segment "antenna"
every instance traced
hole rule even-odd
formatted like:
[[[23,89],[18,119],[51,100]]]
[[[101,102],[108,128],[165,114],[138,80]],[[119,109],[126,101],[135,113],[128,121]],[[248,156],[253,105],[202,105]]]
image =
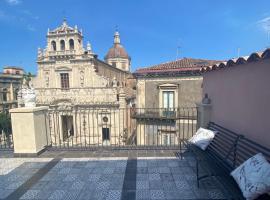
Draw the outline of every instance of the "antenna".
[[[240,50],[242,49],[238,48],[237,51],[237,58],[241,57],[240,56]]]
[[[181,45],[180,47],[180,39],[178,39],[177,44],[176,57],[176,61],[179,57]]]
[[[270,20],[268,21],[269,23],[267,26],[268,27],[267,30],[267,46],[268,44],[267,48],[270,48]]]

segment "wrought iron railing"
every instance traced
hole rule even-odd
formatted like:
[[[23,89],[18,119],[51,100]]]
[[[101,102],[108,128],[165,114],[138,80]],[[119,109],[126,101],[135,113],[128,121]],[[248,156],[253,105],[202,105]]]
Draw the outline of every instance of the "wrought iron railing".
[[[13,148],[13,137],[11,132],[2,131],[0,134],[0,150],[12,150]]]
[[[156,109],[116,108],[101,108],[81,107],[77,106],[72,108],[64,109],[60,110],[56,108],[50,109],[47,117],[48,129],[48,146],[54,147],[52,149],[72,148],[73,149],[104,148],[179,148],[183,139],[189,138],[196,132],[197,122],[197,108],[179,108],[171,110],[161,109]]]

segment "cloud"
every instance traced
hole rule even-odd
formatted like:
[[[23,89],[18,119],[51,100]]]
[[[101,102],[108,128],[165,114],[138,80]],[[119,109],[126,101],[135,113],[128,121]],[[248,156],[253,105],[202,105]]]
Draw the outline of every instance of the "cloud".
[[[20,4],[22,2],[19,0],[6,0],[7,3],[12,6]]]
[[[39,18],[39,16],[33,14],[31,11],[27,10],[22,10],[19,12],[26,16],[35,20],[38,20]]]
[[[35,31],[36,31],[36,29],[33,25],[29,23],[29,19],[28,21],[25,17],[21,16],[17,16],[9,14],[8,14],[5,12],[1,10],[0,11],[0,21],[4,21],[3,22],[11,24],[17,26],[22,27],[27,30],[32,32]]]
[[[257,20],[257,25],[258,25],[264,30],[268,32],[270,31],[270,16],[266,17],[258,21]]]

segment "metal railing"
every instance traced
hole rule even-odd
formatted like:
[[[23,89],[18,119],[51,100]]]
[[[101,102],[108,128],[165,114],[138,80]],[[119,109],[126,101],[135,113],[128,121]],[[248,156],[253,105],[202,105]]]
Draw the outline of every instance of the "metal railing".
[[[13,148],[13,137],[11,132],[2,131],[0,134],[0,150],[12,150]]]
[[[179,148],[183,139],[189,138],[196,132],[197,122],[197,108],[191,108],[164,109],[160,108],[158,109],[154,108],[152,109],[146,108],[142,109],[130,108],[126,109],[113,107],[103,108],[75,107],[60,110],[56,108],[50,109],[47,117],[48,129],[48,146],[53,147],[50,149],[72,149],[117,148],[135,148],[139,149],[152,148],[159,148],[163,149],[168,148]]]

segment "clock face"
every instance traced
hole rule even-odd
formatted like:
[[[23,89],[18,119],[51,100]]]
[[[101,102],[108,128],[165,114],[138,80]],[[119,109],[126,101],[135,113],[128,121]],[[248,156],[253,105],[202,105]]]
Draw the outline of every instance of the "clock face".
[[[106,117],[103,117],[103,122],[108,122],[108,117],[104,116]]]

